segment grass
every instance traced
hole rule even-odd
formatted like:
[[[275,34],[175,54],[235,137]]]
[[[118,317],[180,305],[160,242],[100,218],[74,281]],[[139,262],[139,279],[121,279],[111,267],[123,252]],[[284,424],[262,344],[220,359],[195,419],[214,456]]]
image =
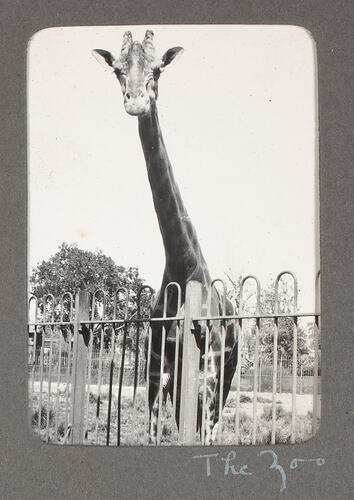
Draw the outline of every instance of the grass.
[[[67,430],[65,423],[66,415],[66,395],[60,395],[57,406],[56,396],[52,394],[49,403],[45,393],[42,397],[42,405],[40,429],[38,429],[39,410],[37,394],[32,399],[31,421],[33,430],[44,440],[50,442],[63,443]],[[137,392],[134,406],[131,398],[123,395],[121,401],[120,424],[120,444],[124,446],[139,446],[148,444],[145,420],[145,398],[142,392]],[[107,436],[108,395],[104,394],[100,397],[100,404],[97,416],[97,396],[90,392],[86,444],[94,444],[105,445]],[[256,425],[256,444],[269,444],[271,439],[272,419],[272,411],[271,400],[258,394],[257,401],[259,410]],[[239,430],[240,444],[245,445],[252,444],[253,420],[249,410],[253,402],[253,398],[249,395],[240,393],[240,425]],[[235,418],[236,396],[233,392],[229,397],[223,415],[222,444],[235,444]],[[287,411],[282,405],[279,397],[276,408],[276,432],[275,439],[276,443],[289,443],[291,435],[291,411]],[[161,439],[161,445],[178,445],[178,435],[171,404],[168,400],[163,412]],[[309,411],[306,415],[297,415],[295,423],[295,442],[300,443],[312,437],[312,415]],[[118,408],[117,399],[112,399],[109,445],[117,445],[118,423]],[[49,433],[47,433],[47,419],[49,419]]]
[[[252,403],[253,402],[253,398],[249,395],[247,394],[241,393],[239,398],[240,404],[248,403]],[[234,395],[230,394],[227,401],[227,407],[231,408],[235,408],[236,406],[236,395]],[[260,396],[257,396],[257,402],[262,404],[267,403],[272,403],[271,399]]]
[[[276,420],[275,443],[290,443],[291,435],[291,422],[292,416],[291,412],[287,411],[279,404],[276,408]],[[261,445],[269,444],[271,442],[272,420],[272,406],[265,406],[260,417],[257,418],[256,427],[256,444]],[[312,438],[312,413],[308,412],[306,416],[301,415],[296,417],[295,426],[295,443],[300,443]],[[252,444],[253,426],[253,418],[248,415],[244,412],[240,412],[240,430],[239,432],[241,445],[247,445]],[[235,419],[234,415],[226,415],[223,419],[223,444],[235,444]]]
[[[44,430],[47,426],[48,415],[48,411],[46,406],[43,406],[41,410],[40,423],[40,428]],[[35,409],[37,410],[33,411],[31,420],[32,426],[38,428],[39,420],[39,409]],[[52,426],[54,420],[55,414],[54,412],[51,408],[49,411],[49,426]]]

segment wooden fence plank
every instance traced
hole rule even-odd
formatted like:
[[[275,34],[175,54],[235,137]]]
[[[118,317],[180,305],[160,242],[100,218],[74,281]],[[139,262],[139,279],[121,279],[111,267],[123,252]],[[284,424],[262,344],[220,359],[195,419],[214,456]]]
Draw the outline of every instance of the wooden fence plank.
[[[180,408],[179,435],[181,443],[185,445],[195,444],[196,438],[197,412],[198,395],[199,367],[200,351],[196,343],[195,338],[191,331],[192,326],[191,321],[193,317],[199,317],[201,313],[202,297],[202,287],[201,283],[194,281],[189,281],[186,286],[185,307],[185,314],[183,330],[183,350],[182,373]]]
[[[70,444],[83,444],[85,428],[85,404],[86,382],[86,367],[88,351],[88,343],[83,335],[80,322],[89,319],[89,302],[90,294],[86,289],[82,289],[76,294],[75,307],[74,342],[72,375],[71,386],[71,396],[72,400],[71,413],[71,427]]]

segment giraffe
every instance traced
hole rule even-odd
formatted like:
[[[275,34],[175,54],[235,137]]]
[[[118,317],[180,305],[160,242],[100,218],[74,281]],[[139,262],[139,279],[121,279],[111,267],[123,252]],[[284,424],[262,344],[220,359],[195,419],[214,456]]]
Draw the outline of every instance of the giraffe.
[[[174,177],[160,128],[156,103],[158,95],[158,85],[159,77],[168,65],[184,50],[180,47],[171,48],[160,58],[156,57],[152,31],[147,29],[143,42],[133,41],[131,31],[124,33],[120,55],[116,58],[108,51],[100,49],[93,50],[94,57],[112,69],[120,84],[123,96],[125,110],[129,115],[138,116],[138,130],[147,168],[147,172],[165,252],[165,266],[161,287],[153,307],[152,317],[162,317],[164,289],[169,282],[176,282],[182,287],[182,309],[184,304],[186,283],[190,280],[199,281],[202,285],[203,303],[206,303],[209,292],[209,314],[214,315],[222,314],[222,301],[215,287],[211,287],[211,277],[200,246],[195,229],[189,217]],[[215,425],[218,420],[220,388],[221,334],[220,325],[213,323],[210,333],[210,345],[207,358],[208,368],[206,403],[205,444],[212,444],[215,437]],[[161,337],[162,325],[158,322],[151,322],[152,333],[151,356],[149,379],[149,393],[150,443],[156,443],[158,407],[159,379],[161,362]],[[236,369],[237,351],[237,340],[233,321],[227,323],[225,338],[225,359],[223,401],[224,405],[229,392],[231,381]],[[164,397],[168,393],[173,401],[173,387],[176,332],[176,323],[166,322],[166,337],[164,367]],[[195,339],[201,352],[199,372],[198,419],[198,428],[201,433],[202,393],[202,385],[205,356],[205,327],[198,325],[194,331]],[[176,402],[176,424],[179,425],[179,414],[181,383],[182,339],[179,352]],[[174,288],[168,299],[167,316],[175,316],[177,307],[177,293]],[[233,315],[233,306],[227,299],[224,314]]]

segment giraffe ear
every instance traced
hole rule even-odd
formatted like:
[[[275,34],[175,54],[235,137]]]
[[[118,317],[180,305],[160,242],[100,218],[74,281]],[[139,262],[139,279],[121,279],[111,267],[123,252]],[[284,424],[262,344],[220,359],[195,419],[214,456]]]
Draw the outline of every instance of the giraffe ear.
[[[113,67],[113,63],[115,59],[111,53],[105,50],[101,49],[93,49],[92,54],[98,62],[104,66],[108,66]]]
[[[162,62],[160,68],[161,71],[169,64],[178,56],[179,57],[184,51],[185,50],[181,47],[175,47],[166,51],[162,58]]]

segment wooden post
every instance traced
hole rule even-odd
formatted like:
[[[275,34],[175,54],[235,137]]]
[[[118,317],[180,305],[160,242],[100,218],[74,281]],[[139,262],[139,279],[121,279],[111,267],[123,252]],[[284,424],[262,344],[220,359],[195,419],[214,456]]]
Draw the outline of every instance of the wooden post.
[[[183,329],[183,348],[180,408],[179,435],[182,445],[190,445],[195,444],[196,439],[198,396],[200,351],[196,343],[195,338],[191,331],[193,327],[192,322],[192,318],[200,316],[202,303],[202,286],[200,282],[194,281],[189,281],[186,286],[185,305],[185,313]]]
[[[88,340],[83,333],[80,322],[89,319],[89,301],[90,295],[88,291],[82,286],[80,290],[76,295],[75,300],[74,344],[73,349],[73,359],[71,385],[71,425],[70,444],[83,444],[85,426],[85,404],[86,382],[86,368],[88,352]]]

